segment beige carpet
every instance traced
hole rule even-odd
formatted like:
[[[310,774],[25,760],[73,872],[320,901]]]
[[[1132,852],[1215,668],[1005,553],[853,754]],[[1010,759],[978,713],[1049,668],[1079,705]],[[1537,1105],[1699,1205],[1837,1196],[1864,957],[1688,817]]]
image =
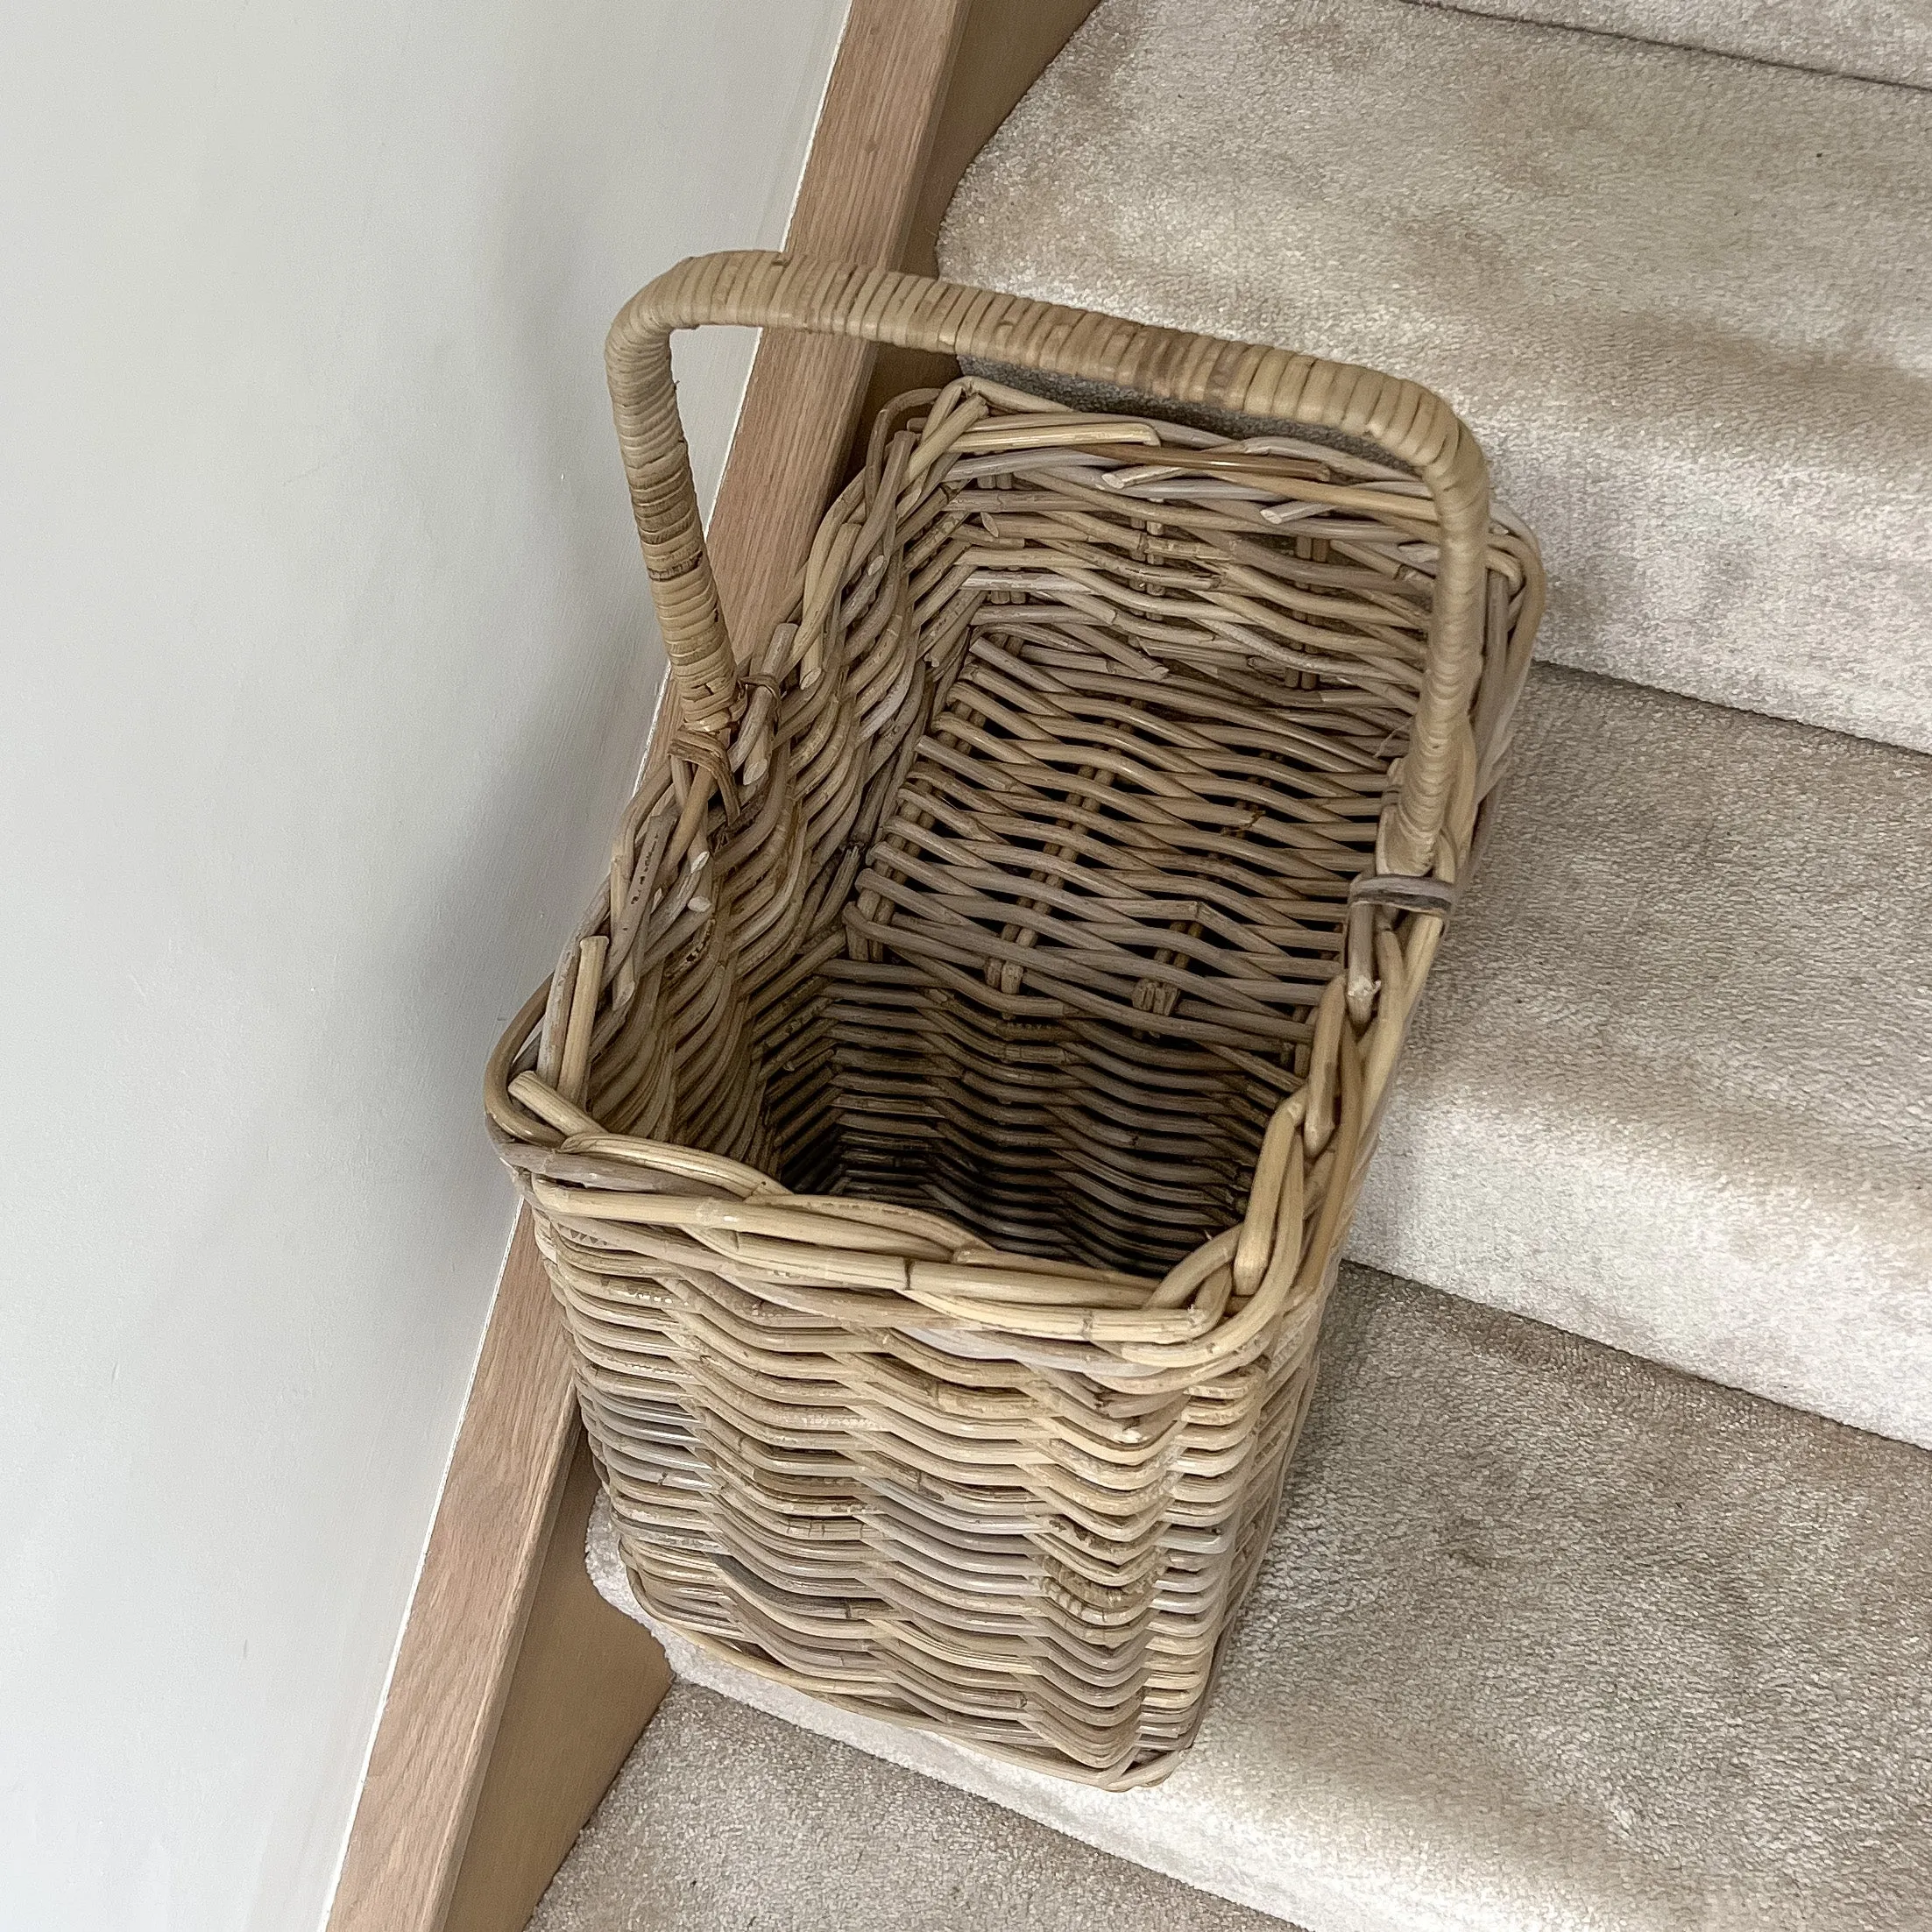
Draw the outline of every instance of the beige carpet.
[[[1490,450],[1502,495],[1540,531],[1553,577],[1545,654],[1560,662],[1703,698],[1932,750],[1932,94],[1385,0],[1106,0],[973,165],[953,202],[939,249],[945,272],[967,281],[1379,364],[1437,386],[1466,413]]]
[[[1440,0],[1466,11],[1528,20],[1775,62],[1805,69],[1932,88],[1932,9],[1922,0]]]
[[[988,1796],[1089,1842],[1324,1932],[1925,1932],[1932,1910],[1932,1455],[1714,1386],[1452,1297],[1350,1270],[1333,1318],[1323,1383],[1269,1565],[1228,1655],[1214,1710],[1197,1751],[1164,1787],[1115,1796],[1049,1780],[869,1720],[847,1717],[674,1647],[674,1663],[733,1695]],[[606,1532],[593,1532],[592,1573],[618,1597]]]
[[[1515,763],[1477,878],[1451,930],[1414,1032],[1349,1246],[1354,1257],[1795,1405],[1932,1447],[1932,758],[1567,671],[1539,668],[1524,700]]]
[[[1196,1891],[958,1790],[812,1734],[686,1682],[675,1687],[542,1900],[529,1932],[1284,1932],[1280,1921]]]

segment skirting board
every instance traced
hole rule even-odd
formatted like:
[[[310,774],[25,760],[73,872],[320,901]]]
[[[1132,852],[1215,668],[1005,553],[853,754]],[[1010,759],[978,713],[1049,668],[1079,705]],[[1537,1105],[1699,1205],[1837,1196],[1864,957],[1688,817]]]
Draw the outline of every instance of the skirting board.
[[[671,1674],[664,1654],[640,1624],[611,1609],[590,1578],[584,1559],[584,1537],[598,1490],[597,1469],[581,1432],[501,1715],[442,1932],[520,1932],[588,1817],[622,1766],[669,1685]]]
[[[578,1423],[568,1351],[526,1214],[514,1234],[392,1676],[329,1921],[334,1932],[436,1932],[448,1906],[582,1426]]]
[[[570,1625],[567,1572],[582,1570],[581,1477],[570,1474],[581,1437],[563,1340],[526,1222],[519,1222],[379,1723],[329,1922],[329,1932],[514,1932],[564,1851],[629,1749],[608,1723],[578,1725],[570,1715],[615,1683],[605,1715],[628,1710],[640,1730],[662,1689],[662,1654],[600,1641],[576,1646],[579,1675],[560,1662],[555,1632]],[[938,224],[964,169],[1098,0],[853,0],[785,244],[797,255],[930,271]],[[874,373],[874,352],[859,343],[768,334],[759,346],[708,534],[726,619],[738,638],[760,636],[780,615],[822,509],[839,481]],[[953,372],[947,365],[882,368],[888,394]],[[640,263],[640,282],[666,264]]]

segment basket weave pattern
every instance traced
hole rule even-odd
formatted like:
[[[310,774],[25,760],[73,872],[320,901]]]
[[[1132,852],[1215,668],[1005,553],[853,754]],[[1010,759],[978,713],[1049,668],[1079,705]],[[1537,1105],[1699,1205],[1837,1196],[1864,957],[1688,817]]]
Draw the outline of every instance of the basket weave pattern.
[[[1217,1652],[1261,1557],[1312,1379],[1318,1321],[1396,1058],[1504,749],[1542,599],[1534,541],[1490,510],[1481,453],[1438,398],[1374,372],[909,278],[739,254],[685,263],[637,297],[612,332],[612,384],[636,515],[676,678],[676,701],[616,838],[608,884],[492,1062],[486,1097],[497,1142],[526,1193],[576,1347],[580,1393],[634,1588],[651,1613],[746,1665],[839,1702],[1113,1787],[1159,1777],[1199,1727]],[[705,321],[803,327],[948,350],[1380,442],[1400,466],[1283,433],[1235,440],[1156,418],[1077,411],[973,377],[895,402],[819,530],[790,618],[740,662],[719,620],[669,379],[669,332]]]

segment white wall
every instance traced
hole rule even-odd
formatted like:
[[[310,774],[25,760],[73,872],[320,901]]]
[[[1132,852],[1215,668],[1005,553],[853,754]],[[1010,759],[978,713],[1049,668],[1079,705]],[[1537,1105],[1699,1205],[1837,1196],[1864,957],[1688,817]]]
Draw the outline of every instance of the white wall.
[[[660,670],[601,381],[602,331],[633,287],[689,251],[780,238],[843,15],[843,0],[343,0],[322,5],[32,0],[12,11],[0,111],[0,362],[10,421],[0,434],[0,840],[8,1034],[0,1092],[0,1925],[43,1932],[312,1928],[320,1919],[510,1222],[512,1198],[479,1126],[481,1062],[579,909],[635,761]],[[702,480],[716,478],[750,345],[737,336],[683,361]]]

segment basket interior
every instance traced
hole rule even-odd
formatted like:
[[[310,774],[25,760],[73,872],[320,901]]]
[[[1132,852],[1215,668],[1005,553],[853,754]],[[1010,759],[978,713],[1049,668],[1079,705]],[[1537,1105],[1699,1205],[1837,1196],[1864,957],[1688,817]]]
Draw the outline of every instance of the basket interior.
[[[1305,1077],[1316,1003],[1341,963],[1349,881],[1372,863],[1379,815],[1420,689],[1435,560],[1427,493],[1408,472],[1281,434],[1232,438],[1158,420],[1074,412],[986,381],[968,381],[887,411],[864,475],[830,514],[815,560],[839,590],[807,581],[801,630],[788,641],[777,735],[795,761],[808,850],[825,854],[789,946],[750,993],[761,1159],[796,1191],[857,1194],[938,1210],[1008,1250],[1155,1274],[1237,1218],[1268,1115]],[[824,789],[825,689],[837,688],[858,747],[841,827],[810,808]],[[1505,572],[1492,599],[1490,658],[1505,655],[1511,595]]]
[[[1305,1072],[1314,1005],[1338,962],[1348,883],[1371,855],[1384,787],[1388,724],[1341,739],[1326,716],[1321,748],[1297,740],[1298,716],[1257,678],[1237,709],[1224,683],[1175,673],[1164,680],[1056,662],[1058,647],[991,625],[976,630],[959,676],[874,846],[846,921],[882,958],[830,961],[822,981],[829,1051],[786,1129],[783,1179],[804,1192],[848,1192],[938,1208],[1014,1251],[1157,1273],[1238,1216],[1266,1117]],[[1053,703],[1020,715],[1018,693]]]

